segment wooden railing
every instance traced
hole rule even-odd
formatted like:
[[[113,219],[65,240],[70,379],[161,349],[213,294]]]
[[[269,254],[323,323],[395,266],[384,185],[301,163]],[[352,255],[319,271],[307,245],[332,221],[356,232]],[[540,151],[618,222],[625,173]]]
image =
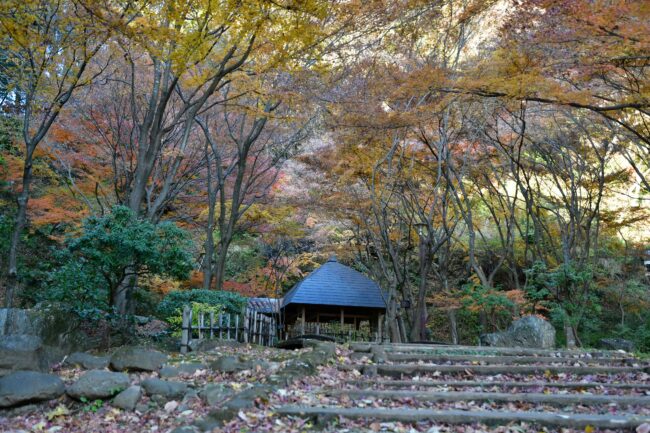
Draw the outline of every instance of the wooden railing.
[[[337,342],[358,341],[378,342],[380,338],[380,334],[374,330],[368,329],[357,329],[353,324],[346,324],[342,325],[338,323],[322,323],[306,322],[303,326],[300,322],[287,328],[287,338],[292,338],[304,335],[320,335],[334,338]]]
[[[181,354],[189,351],[190,342],[194,339],[214,339],[227,340],[271,346],[277,343],[277,325],[274,318],[255,311],[246,310],[243,316],[224,313],[216,315],[212,312],[206,313],[199,313],[197,318],[193,317],[193,310],[187,306],[183,308],[181,338]]]

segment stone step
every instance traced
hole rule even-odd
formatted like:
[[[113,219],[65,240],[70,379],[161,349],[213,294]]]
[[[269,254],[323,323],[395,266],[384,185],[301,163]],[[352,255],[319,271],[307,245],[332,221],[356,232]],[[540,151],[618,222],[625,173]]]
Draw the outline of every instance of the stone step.
[[[369,419],[384,420],[396,422],[413,422],[430,421],[435,423],[456,424],[470,424],[479,423],[491,425],[507,425],[524,422],[538,426],[584,428],[589,426],[593,428],[630,429],[645,423],[650,423],[650,416],[624,415],[599,415],[560,413],[536,412],[493,411],[436,410],[428,409],[403,409],[369,408],[315,407],[299,406],[282,406],[275,409],[276,414],[287,416],[294,416],[318,418],[324,421],[341,417],[352,419]]]
[[[422,361],[430,363],[463,362],[469,362],[511,365],[511,364],[558,363],[566,364],[579,362],[589,364],[605,364],[607,365],[618,364],[631,366],[635,364],[641,366],[648,365],[635,358],[622,358],[618,359],[608,358],[572,358],[541,356],[509,356],[497,355],[491,356],[469,355],[446,355],[416,354],[386,353],[387,360],[395,362],[415,362]]]
[[[378,365],[340,365],[339,368],[344,370],[357,369],[370,376],[375,374],[400,378],[404,375],[427,374],[438,372],[444,374],[459,374],[484,375],[507,374],[558,374],[562,373],[580,375],[605,374],[643,373],[643,369],[632,367],[604,366],[577,366],[527,365],[443,365],[411,364],[380,364]]]
[[[640,396],[623,396],[576,394],[513,393],[493,392],[456,392],[450,391],[438,392],[396,390],[338,390],[320,390],[323,395],[334,396],[346,395],[352,398],[359,398],[374,397],[374,398],[395,400],[407,398],[424,401],[439,402],[480,401],[503,402],[517,402],[539,404],[545,404],[553,406],[584,405],[605,405],[614,404],[618,406],[650,406],[650,397]]]
[[[650,383],[610,383],[588,382],[547,382],[533,381],[529,382],[513,381],[475,381],[471,380],[465,381],[442,381],[387,380],[373,381],[370,383],[366,380],[349,380],[344,383],[361,386],[375,385],[385,387],[410,387],[414,386],[423,387],[443,387],[447,386],[452,387],[479,387],[492,388],[496,387],[501,388],[540,388],[538,387],[565,389],[588,389],[593,388],[616,389],[627,389],[650,390]]]
[[[471,355],[489,355],[532,356],[536,355],[541,356],[563,356],[580,358],[585,357],[591,357],[617,359],[631,358],[630,354],[615,351],[601,350],[578,350],[556,349],[518,348],[478,346],[442,345],[414,344],[380,344],[356,343],[349,346],[354,352],[371,352],[373,347],[378,347],[383,349],[388,353],[399,353],[403,354],[418,353],[422,353],[446,355],[462,354]]]

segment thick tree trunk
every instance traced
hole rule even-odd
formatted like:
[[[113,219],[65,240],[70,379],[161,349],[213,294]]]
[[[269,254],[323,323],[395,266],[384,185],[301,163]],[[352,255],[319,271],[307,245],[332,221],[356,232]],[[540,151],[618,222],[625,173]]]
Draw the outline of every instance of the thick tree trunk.
[[[423,291],[421,290],[422,293],[419,294],[416,309],[414,313],[413,324],[410,334],[410,341],[423,341],[427,339],[426,334],[426,325],[428,318],[426,303],[426,301],[422,295]]]
[[[11,238],[8,261],[8,268],[7,289],[5,295],[5,308],[12,308],[14,304],[14,298],[17,290],[18,284],[17,258],[21,235],[27,221],[27,209],[30,193],[30,189],[33,176],[32,171],[34,146],[27,145],[22,181],[22,190],[17,198],[17,213]]]
[[[215,286],[216,290],[223,290],[223,285],[225,278],[225,270],[227,255],[227,248],[226,251],[220,251],[217,255],[215,261],[214,268],[214,272]]]
[[[397,318],[397,309],[394,297],[391,301],[387,311],[386,320],[386,325],[388,328],[388,334],[392,343],[398,343],[402,342],[400,333],[399,328],[399,324]]]
[[[129,313],[130,301],[133,289],[135,285],[135,278],[132,276],[128,276],[123,279],[118,285],[112,294],[111,304],[119,315],[124,316]]]

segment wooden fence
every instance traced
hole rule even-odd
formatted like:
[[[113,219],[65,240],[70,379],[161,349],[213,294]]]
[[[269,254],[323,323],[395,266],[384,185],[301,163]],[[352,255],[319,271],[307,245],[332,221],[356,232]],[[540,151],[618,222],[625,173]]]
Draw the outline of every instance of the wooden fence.
[[[217,338],[221,340],[227,340],[271,346],[277,343],[277,324],[275,318],[258,312],[247,309],[243,315],[223,314],[216,315],[212,312],[206,313],[199,313],[197,317],[193,317],[193,310],[187,306],[183,308],[181,339],[181,353],[186,354],[189,350],[190,342],[194,339],[200,340]]]

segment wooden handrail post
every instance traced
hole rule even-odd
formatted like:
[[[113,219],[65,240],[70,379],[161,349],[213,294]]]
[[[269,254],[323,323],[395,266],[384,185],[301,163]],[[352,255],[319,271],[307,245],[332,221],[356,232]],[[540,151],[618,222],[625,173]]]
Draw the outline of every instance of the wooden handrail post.
[[[210,338],[213,338],[214,336],[214,311],[210,311]]]
[[[192,315],[191,309],[188,305],[183,308],[182,317],[181,344],[181,353],[186,354],[189,349],[189,345],[191,337],[191,321]]]

